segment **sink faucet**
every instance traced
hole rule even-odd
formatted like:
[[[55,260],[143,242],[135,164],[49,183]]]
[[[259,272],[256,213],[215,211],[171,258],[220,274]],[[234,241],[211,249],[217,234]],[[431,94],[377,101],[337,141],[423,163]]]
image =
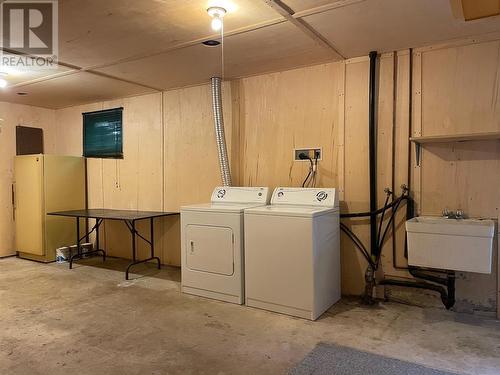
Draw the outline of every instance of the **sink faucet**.
[[[443,217],[450,219],[463,219],[465,218],[464,213],[464,211],[460,209],[457,209],[455,212],[448,210],[446,207],[443,211]]]

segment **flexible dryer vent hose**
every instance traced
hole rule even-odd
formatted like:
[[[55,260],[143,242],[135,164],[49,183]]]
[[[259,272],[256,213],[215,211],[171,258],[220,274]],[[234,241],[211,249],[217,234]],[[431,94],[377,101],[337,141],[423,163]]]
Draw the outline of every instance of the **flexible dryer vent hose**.
[[[224,128],[223,110],[222,106],[221,79],[220,77],[212,77],[211,82],[213,110],[215,130],[219,161],[222,180],[224,186],[231,186],[232,184],[230,168],[227,151]]]

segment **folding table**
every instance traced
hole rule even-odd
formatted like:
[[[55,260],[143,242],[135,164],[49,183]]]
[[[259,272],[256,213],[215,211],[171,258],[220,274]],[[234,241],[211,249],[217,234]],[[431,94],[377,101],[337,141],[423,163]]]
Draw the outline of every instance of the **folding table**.
[[[83,239],[87,237],[94,231],[96,231],[96,249],[85,253],[85,255],[98,254],[102,254],[104,262],[106,258],[106,252],[99,248],[99,227],[104,220],[117,220],[124,221],[132,236],[132,262],[127,267],[125,274],[128,281],[130,268],[135,265],[153,260],[157,261],[159,270],[161,267],[160,258],[154,255],[154,218],[177,215],[180,213],[178,212],[133,211],[129,210],[99,209],[85,209],[83,210],[77,210],[54,212],[48,213],[48,215],[59,216],[72,217],[76,218],[77,248],[77,253],[71,256],[69,263],[69,268],[72,269],[73,261],[78,259],[82,259],[83,255],[80,244]],[[150,244],[151,251],[149,259],[137,260],[136,251],[136,235],[146,242]],[[136,222],[142,220],[147,220],[148,218],[150,222],[150,240],[147,239],[136,230]],[[96,223],[90,231],[80,238],[80,218],[91,219],[95,219]]]

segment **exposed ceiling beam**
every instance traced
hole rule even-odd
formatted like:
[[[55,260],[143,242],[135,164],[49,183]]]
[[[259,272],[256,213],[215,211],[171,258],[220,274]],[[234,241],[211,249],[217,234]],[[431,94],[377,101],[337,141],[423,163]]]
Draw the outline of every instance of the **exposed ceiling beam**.
[[[345,56],[343,56],[331,42],[324,37],[303,19],[294,17],[294,11],[280,0],[263,0],[266,4],[276,11],[291,23],[294,25],[319,45],[323,47],[332,51],[341,58],[345,60]]]
[[[163,88],[156,87],[152,86],[142,83],[136,81],[130,80],[112,75],[102,72],[90,70],[85,70],[85,72],[91,74],[102,77],[112,79],[126,83],[131,84],[159,92],[163,91]]]
[[[78,73],[78,71],[74,71],[70,70],[71,71],[66,71],[58,73],[48,75],[30,80],[11,85],[9,85],[9,88],[19,88],[25,86],[26,86],[37,83],[48,81],[54,79],[59,78]]]
[[[39,83],[83,72],[86,72],[94,75],[112,79],[131,84],[146,88],[157,91],[162,91],[162,88],[153,87],[139,82],[129,80],[104,73],[81,67],[71,64],[60,61],[56,65],[68,68],[70,70],[63,72],[53,74],[27,81],[12,85],[11,88],[17,88],[27,86],[32,84]],[[0,48],[5,52],[12,54],[24,56],[28,57],[32,57],[31,55],[19,53],[10,49],[6,48]]]
[[[309,16],[326,12],[331,10],[340,8],[358,3],[363,2],[367,0],[339,0],[332,3],[323,5],[297,12],[293,13],[293,18],[301,18]]]

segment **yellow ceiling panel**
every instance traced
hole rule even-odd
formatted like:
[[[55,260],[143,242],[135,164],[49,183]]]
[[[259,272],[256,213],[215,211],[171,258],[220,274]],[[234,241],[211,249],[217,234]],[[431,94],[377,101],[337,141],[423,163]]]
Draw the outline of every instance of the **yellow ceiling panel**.
[[[480,0],[482,1],[474,0],[462,0],[462,7],[464,18],[466,21],[478,19],[487,17],[496,16],[500,14],[500,0]]]
[[[50,68],[39,67],[33,66],[33,60],[28,58],[5,53],[2,56],[2,61],[8,61],[11,63],[4,65],[0,65],[0,73],[4,79],[8,81],[8,86],[10,87],[42,79],[67,73],[73,71],[72,69],[56,65]]]
[[[163,51],[175,45],[213,35],[210,25],[210,19],[206,11],[209,5],[221,5],[227,7],[229,11],[225,18],[225,30],[229,31],[279,18],[277,14],[261,0],[104,0],[65,0],[60,2],[59,18],[60,22],[59,34],[60,60],[82,67],[86,67],[105,64],[133,56]]]
[[[385,52],[414,47],[430,45],[450,40],[500,31],[500,23],[495,17],[471,22],[465,22],[455,17],[448,1],[426,0],[369,0],[306,17],[303,19],[335,45],[342,54],[348,58],[366,55],[372,50]]]
[[[143,87],[105,77],[98,76],[84,72],[77,73],[15,88],[8,88],[0,92],[0,101],[10,102],[55,109],[70,106],[112,99],[115,98],[136,95],[155,91]],[[28,95],[19,96],[18,92],[24,92]]]
[[[282,23],[250,32],[227,37],[225,41],[225,74],[226,78],[232,78],[280,70],[327,61],[333,60],[334,56],[333,52],[318,45],[294,26],[288,23]],[[166,89],[208,82],[211,76],[220,75],[221,69],[221,56],[220,47],[206,47],[199,44],[193,46],[151,57],[104,68],[98,70],[108,74],[119,77],[125,77],[136,82]]]

